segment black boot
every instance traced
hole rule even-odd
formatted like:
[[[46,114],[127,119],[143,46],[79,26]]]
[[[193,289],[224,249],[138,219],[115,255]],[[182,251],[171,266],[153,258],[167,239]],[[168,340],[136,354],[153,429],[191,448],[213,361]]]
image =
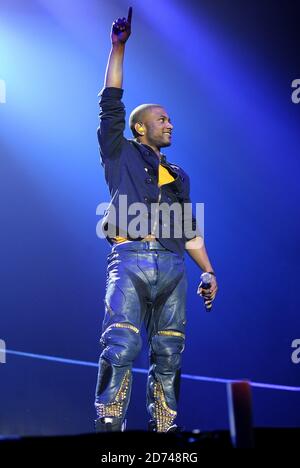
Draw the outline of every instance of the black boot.
[[[126,420],[125,418],[123,422],[121,418],[113,417],[103,417],[95,420],[95,428],[96,432],[121,432],[125,431],[126,425]]]
[[[166,432],[168,433],[171,432],[184,432],[185,428],[185,427],[178,426],[175,424],[174,424],[168,428]],[[155,432],[157,432],[157,429],[156,424],[154,420],[150,420],[148,423],[148,431]]]
[[[154,420],[150,420],[148,423],[148,431],[153,432],[157,432],[157,430],[156,425]]]

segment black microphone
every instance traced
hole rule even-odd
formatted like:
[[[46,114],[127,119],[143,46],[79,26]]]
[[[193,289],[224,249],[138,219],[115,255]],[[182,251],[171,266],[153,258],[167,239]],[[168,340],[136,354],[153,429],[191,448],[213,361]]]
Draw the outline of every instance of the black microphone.
[[[211,286],[212,275],[210,273],[206,272],[203,272],[200,277],[202,282],[201,287],[202,288],[206,290],[210,288]],[[205,301],[208,299],[204,297],[204,302],[205,308],[207,312],[210,312],[212,308],[212,302],[205,304]]]

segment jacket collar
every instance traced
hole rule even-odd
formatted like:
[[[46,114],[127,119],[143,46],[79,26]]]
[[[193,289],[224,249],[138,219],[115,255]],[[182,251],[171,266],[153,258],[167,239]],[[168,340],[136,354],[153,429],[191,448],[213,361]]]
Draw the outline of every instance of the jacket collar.
[[[130,141],[131,141],[137,145],[141,149],[143,153],[149,152],[155,156],[157,159],[157,155],[151,147],[145,144],[143,144],[134,139],[130,139]],[[168,162],[166,156],[163,154],[161,154],[160,161],[160,163],[166,163]]]
[[[174,177],[175,180],[171,183],[169,184],[172,189],[178,192],[182,192],[183,188],[183,184],[181,179],[179,176],[179,171],[172,164],[168,162],[166,156],[162,154],[161,161],[163,163],[168,164],[173,173]],[[158,160],[157,156],[150,146],[148,146],[140,143],[134,139],[129,139],[129,141],[135,145],[137,149],[141,152],[142,156],[151,163],[151,161],[149,161],[149,154],[150,154],[156,157],[152,160],[158,165]]]

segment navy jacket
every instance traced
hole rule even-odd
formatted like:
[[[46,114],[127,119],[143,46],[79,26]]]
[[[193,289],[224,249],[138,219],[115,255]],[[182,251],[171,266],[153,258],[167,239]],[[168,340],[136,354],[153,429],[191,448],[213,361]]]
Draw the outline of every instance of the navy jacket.
[[[125,108],[122,101],[123,89],[111,87],[106,87],[99,93],[100,99],[100,124],[97,130],[101,162],[105,172],[105,179],[109,189],[111,200],[102,220],[102,228],[108,241],[112,243],[112,237],[119,236],[125,237],[131,240],[140,239],[149,234],[155,225],[158,230],[155,234],[161,244],[172,252],[183,255],[186,241],[196,236],[197,223],[190,208],[185,207],[182,219],[173,214],[168,219],[164,218],[160,210],[151,210],[151,204],[155,203],[156,208],[165,202],[170,207],[174,202],[185,203],[191,203],[189,177],[178,165],[168,162],[164,154],[161,159],[161,164],[167,168],[175,180],[158,188],[158,173],[159,159],[153,150],[149,146],[141,144],[134,139],[126,139],[123,134],[125,127]],[[144,204],[146,210],[140,219],[140,236],[134,235],[129,223],[137,216],[139,212],[130,213],[120,206],[120,195],[127,195],[127,206],[133,203],[140,202]],[[179,239],[174,232],[174,227],[185,220],[185,225],[191,228],[185,230]],[[166,239],[162,233],[162,229],[169,229],[170,233]],[[198,230],[197,235],[201,235]]]

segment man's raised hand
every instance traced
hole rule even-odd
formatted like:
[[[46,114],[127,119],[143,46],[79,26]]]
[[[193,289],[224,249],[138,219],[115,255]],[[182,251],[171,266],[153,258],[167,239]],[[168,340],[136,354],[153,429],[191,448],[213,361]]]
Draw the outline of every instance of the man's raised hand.
[[[112,26],[111,35],[112,44],[123,43],[125,43],[128,39],[131,33],[132,8],[133,7],[129,7],[127,20],[125,17],[121,18],[119,18],[113,22]]]

